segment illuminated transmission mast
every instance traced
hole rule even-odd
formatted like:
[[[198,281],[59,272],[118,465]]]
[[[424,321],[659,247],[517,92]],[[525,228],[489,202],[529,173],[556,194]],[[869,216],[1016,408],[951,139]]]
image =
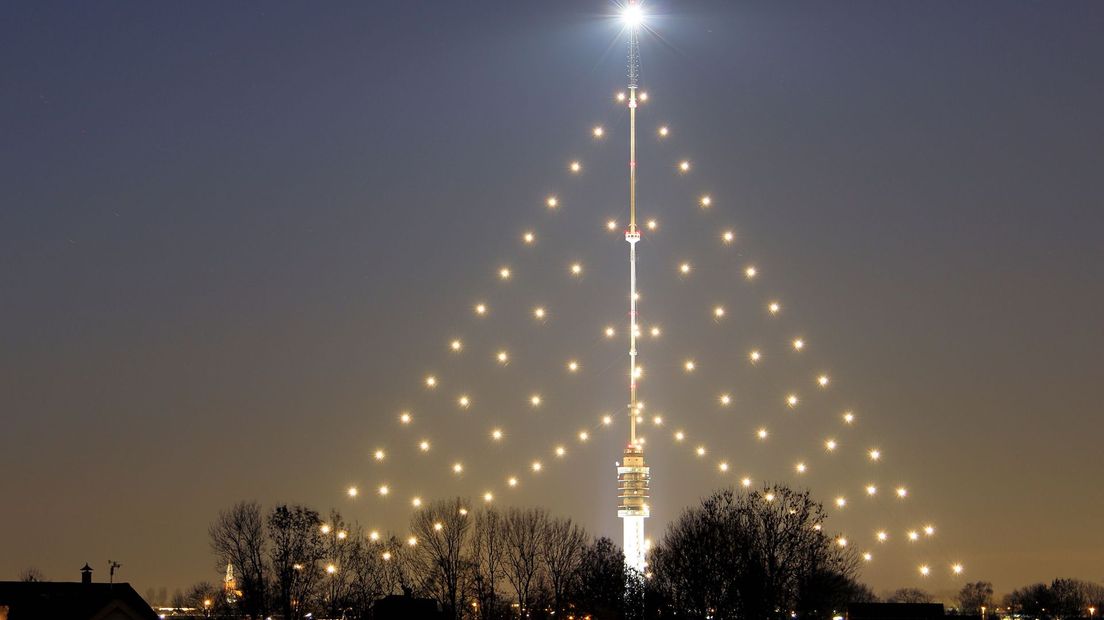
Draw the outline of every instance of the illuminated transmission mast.
[[[649,516],[649,486],[650,472],[645,463],[642,447],[636,438],[636,426],[640,411],[637,395],[637,380],[640,374],[636,360],[638,328],[637,321],[636,246],[641,237],[636,224],[636,117],[639,62],[638,32],[642,19],[642,12],[638,0],[629,0],[622,14],[629,34],[628,57],[628,75],[630,127],[629,190],[630,222],[625,237],[629,245],[630,278],[629,349],[629,440],[618,470],[618,515],[623,521],[623,544],[626,566],[642,573],[645,568],[645,552],[644,519]]]

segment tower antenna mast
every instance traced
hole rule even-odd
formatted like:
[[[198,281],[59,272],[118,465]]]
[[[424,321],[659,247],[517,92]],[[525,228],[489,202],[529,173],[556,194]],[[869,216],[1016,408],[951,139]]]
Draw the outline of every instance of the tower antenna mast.
[[[645,567],[644,519],[650,515],[648,503],[650,478],[650,470],[645,464],[642,446],[636,436],[636,426],[641,410],[638,400],[637,383],[640,374],[637,362],[638,303],[636,267],[636,245],[641,237],[636,221],[636,183],[637,177],[636,142],[636,117],[638,98],[639,56],[638,34],[643,15],[638,0],[628,0],[622,14],[628,31],[628,104],[630,119],[629,162],[629,197],[630,219],[625,238],[629,245],[629,401],[628,405],[629,427],[629,440],[618,469],[618,516],[623,520],[624,534],[623,546],[626,566],[643,574]]]

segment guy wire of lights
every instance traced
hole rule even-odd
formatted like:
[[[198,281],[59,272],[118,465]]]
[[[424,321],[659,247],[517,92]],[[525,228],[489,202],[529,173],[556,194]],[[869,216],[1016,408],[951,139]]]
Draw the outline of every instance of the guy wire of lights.
[[[626,240],[630,245],[630,404],[630,433],[627,454],[634,449],[640,454],[639,468],[647,472],[642,453],[644,438],[637,435],[637,424],[643,420],[643,403],[637,400],[636,388],[641,369],[636,362],[636,343],[644,332],[659,337],[658,326],[642,332],[638,321],[637,308],[635,242],[641,238],[635,211],[636,162],[635,157],[635,104],[647,97],[636,88],[639,56],[636,34],[642,15],[627,10],[640,5],[632,3],[622,15],[630,32],[629,58],[630,164],[630,220]],[[879,546],[895,540],[910,546],[935,535],[935,527],[929,522],[913,523],[907,527],[879,528],[868,537]],[[684,427],[673,426],[679,430],[666,434],[675,446],[689,447],[696,461],[709,463],[714,457],[707,445],[691,441]],[[906,487],[881,487],[868,481],[858,494],[872,497],[886,495],[901,501],[910,496]],[[534,478],[539,477],[551,463],[565,458],[568,453],[565,442],[553,445],[551,461],[532,460],[525,467]],[[578,431],[578,445],[587,444],[597,430],[611,426],[614,418],[604,414],[597,422]],[[639,542],[639,566],[643,567],[643,556],[650,542],[643,537],[643,516],[632,527],[632,539]],[[854,502],[842,493],[827,503],[838,513],[848,510]],[[793,410],[805,401],[794,391],[780,396],[783,406]],[[481,300],[472,306],[476,318],[485,320],[492,313],[492,306]],[[426,391],[437,392],[442,385],[440,376],[433,374],[422,378]],[[473,394],[466,392],[456,397],[455,405],[466,411],[475,404]],[[775,318],[782,310],[782,303],[772,298],[764,304],[765,315]],[[447,343],[453,355],[466,352],[470,345],[457,337]],[[510,352],[500,348],[493,354],[493,361],[502,367],[513,360]],[[822,442],[824,453],[830,456],[838,451],[840,443],[831,435]],[[798,336],[788,342],[788,348],[795,353],[803,352],[808,344],[804,337]],[[770,351],[764,359],[761,348],[747,353],[751,367],[771,358]],[[382,483],[373,495],[385,500],[395,495],[394,487]],[[722,458],[714,464],[721,476],[733,474],[730,460]],[[398,417],[400,428],[409,428],[415,419],[411,411],[402,411]],[[883,456],[877,447],[864,448],[866,460],[876,464]],[[429,453],[434,445],[429,437],[416,442],[416,453]],[[567,373],[578,373],[583,366],[577,357],[563,364]],[[516,275],[510,267],[504,266],[497,269],[498,280],[508,281]],[[826,373],[813,377],[815,387],[826,389],[832,381]],[[921,578],[928,576],[938,565],[925,562],[916,569]],[[488,435],[491,441],[500,442],[507,436],[501,427],[495,427]],[[750,281],[760,276],[758,268],[745,265],[742,275]],[[868,536],[852,537],[841,535],[837,541],[842,546],[852,545]],[[373,459],[380,463],[390,459],[388,450],[381,448],[373,452]],[[726,317],[724,306],[713,306],[710,313],[716,322]],[[531,394],[526,397],[531,407],[538,408],[543,404],[543,395]],[[543,322],[548,310],[543,305],[532,309],[532,317]],[[545,206],[552,212],[561,206],[559,198],[552,196],[545,199]],[[455,477],[465,472],[464,462],[456,461],[448,467]],[[754,484],[750,475],[737,474],[740,487],[748,489]],[[505,480],[506,489],[518,488],[520,476],[510,474]],[[492,502],[497,496],[493,485],[482,492],[483,502]],[[538,238],[532,229],[522,235],[522,244],[532,245]],[[725,229],[720,236],[722,245],[729,245],[735,240],[732,231]],[[706,194],[697,201],[703,212],[713,205],[713,199]],[[568,273],[575,278],[582,275],[583,263],[573,262]],[[683,263],[678,270],[682,277],[689,277],[694,269],[690,263]],[[808,471],[808,463],[802,459],[793,468],[799,476]],[[590,131],[596,140],[604,139],[606,130],[599,125]],[[689,376],[696,370],[696,361],[686,360],[682,367]],[[957,562],[946,563],[953,575],[962,574],[963,566]],[[840,415],[844,425],[853,425],[855,415],[849,411]],[[765,426],[756,432],[759,441],[767,441],[771,434]],[[676,165],[677,174],[684,175],[689,169],[689,162],[685,160]],[[574,159],[567,169],[573,174],[581,172],[582,164]],[[418,511],[423,505],[422,497],[416,496],[409,501],[412,508]],[[733,401],[726,391],[717,398],[723,408]],[[671,425],[672,419],[654,416],[654,426]],[[631,544],[629,518],[625,522],[626,552]],[[349,498],[365,496],[355,487],[348,487]],[[858,556],[867,563],[874,555],[868,548]],[[669,128],[665,124],[657,131],[661,139],[668,138]],[[606,341],[616,334],[615,328],[607,327]],[[647,229],[655,231],[655,220],[648,220]],[[646,503],[641,502],[635,507],[647,510]],[[383,552],[389,555],[397,550],[388,548]],[[374,541],[379,540],[378,532],[373,531]],[[611,221],[606,228],[614,229],[615,224]],[[625,102],[625,97],[619,94],[618,101]],[[622,468],[632,465],[623,461]]]

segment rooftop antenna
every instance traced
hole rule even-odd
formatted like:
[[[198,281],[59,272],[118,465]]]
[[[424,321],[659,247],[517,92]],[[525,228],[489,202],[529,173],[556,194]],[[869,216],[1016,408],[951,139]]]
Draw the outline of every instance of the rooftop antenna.
[[[113,578],[117,568],[121,568],[122,565],[112,560],[109,560],[109,585],[113,585]]]

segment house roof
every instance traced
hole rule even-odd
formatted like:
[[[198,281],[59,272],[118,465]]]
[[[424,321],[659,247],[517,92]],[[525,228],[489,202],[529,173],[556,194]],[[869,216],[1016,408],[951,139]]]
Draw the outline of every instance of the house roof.
[[[107,584],[103,583],[86,584],[77,582],[9,582],[0,582],[0,606],[8,607],[8,620],[23,620],[51,618],[63,618],[77,620],[104,618],[110,611],[118,617],[131,618],[137,620],[155,620],[159,617],[128,583]]]

